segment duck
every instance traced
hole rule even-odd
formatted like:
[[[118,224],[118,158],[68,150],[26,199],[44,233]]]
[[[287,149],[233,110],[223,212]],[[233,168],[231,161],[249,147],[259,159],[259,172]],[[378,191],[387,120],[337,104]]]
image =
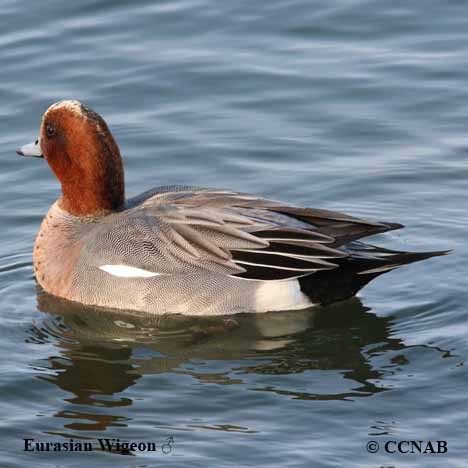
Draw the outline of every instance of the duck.
[[[447,253],[447,251],[409,252],[391,250],[364,242],[362,238],[402,228],[398,223],[367,220],[330,210],[297,206],[225,188],[207,188],[192,186],[159,186],[129,199],[125,197],[124,168],[119,148],[105,121],[98,113],[77,100],[64,100],[51,105],[43,115],[37,140],[16,150],[20,156],[44,158],[61,186],[61,194],[44,217],[34,242],[33,265],[36,280],[40,288],[51,295],[85,305],[153,314],[217,315],[297,310],[344,300],[353,296],[374,278],[403,265]]]

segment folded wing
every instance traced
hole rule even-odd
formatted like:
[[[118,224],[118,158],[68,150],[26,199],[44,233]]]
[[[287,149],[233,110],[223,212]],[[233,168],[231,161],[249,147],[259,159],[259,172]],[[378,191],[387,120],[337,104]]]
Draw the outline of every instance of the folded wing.
[[[92,254],[98,263],[128,265],[161,274],[188,273],[207,271],[236,276],[250,280],[281,280],[295,278],[326,270],[337,268],[350,254],[345,247],[347,243],[365,236],[401,227],[395,224],[370,222],[331,211],[292,207],[282,203],[230,191],[181,187],[169,188],[147,196],[132,208],[112,216],[99,227],[98,241],[86,246],[88,256]]]

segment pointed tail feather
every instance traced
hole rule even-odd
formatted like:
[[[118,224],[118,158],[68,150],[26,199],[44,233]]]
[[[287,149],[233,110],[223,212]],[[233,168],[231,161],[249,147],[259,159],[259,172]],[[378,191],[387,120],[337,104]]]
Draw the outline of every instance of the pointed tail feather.
[[[373,279],[388,271],[392,270],[404,265],[434,257],[449,254],[450,250],[444,251],[422,252],[401,252],[370,246],[363,245],[362,252],[369,256],[352,256],[342,260],[339,267],[333,270],[321,271],[299,278],[301,290],[315,303],[328,304],[346,299],[353,296]],[[365,247],[371,247],[371,251],[365,249]]]
[[[379,264],[363,270],[357,273],[360,275],[376,273],[383,273],[394,269],[404,265],[424,260],[437,256],[442,256],[451,252],[450,250],[442,251],[412,252],[405,252],[393,251],[386,249],[378,249],[382,252],[385,252],[386,257],[384,259],[386,264],[382,264],[382,260],[378,259]]]

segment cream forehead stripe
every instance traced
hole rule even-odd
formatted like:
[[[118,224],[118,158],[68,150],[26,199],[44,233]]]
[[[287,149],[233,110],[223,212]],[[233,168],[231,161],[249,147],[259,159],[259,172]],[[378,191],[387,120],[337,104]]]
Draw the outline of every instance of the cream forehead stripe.
[[[79,101],[73,100],[63,100],[65,101],[60,101],[50,106],[48,110],[52,110],[58,108],[63,108],[68,110],[78,115],[82,115],[82,105]]]
[[[162,273],[153,272],[135,267],[119,264],[121,265],[103,265],[98,268],[114,276],[120,277],[131,278],[144,278],[149,277],[160,276]]]
[[[43,125],[50,113],[58,110],[63,111],[67,111],[75,116],[81,120],[87,120],[92,121],[96,129],[99,133],[103,132],[103,127],[102,129],[101,123],[97,118],[100,116],[88,108],[78,101],[74,100],[64,100],[53,104],[48,108],[43,117],[42,121],[42,125]]]
[[[63,100],[53,104],[48,108],[44,114],[42,121],[44,122],[51,112],[54,112],[58,110],[62,111],[66,111],[81,119],[85,119],[84,107],[79,101],[71,100]]]

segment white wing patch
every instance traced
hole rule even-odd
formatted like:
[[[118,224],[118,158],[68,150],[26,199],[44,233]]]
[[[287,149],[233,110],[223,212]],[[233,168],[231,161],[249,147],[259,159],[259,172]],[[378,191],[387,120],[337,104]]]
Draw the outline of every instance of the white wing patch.
[[[120,264],[118,265],[103,265],[98,268],[114,276],[120,277],[131,278],[143,278],[159,276],[161,275],[161,273],[153,272],[135,267]]]

